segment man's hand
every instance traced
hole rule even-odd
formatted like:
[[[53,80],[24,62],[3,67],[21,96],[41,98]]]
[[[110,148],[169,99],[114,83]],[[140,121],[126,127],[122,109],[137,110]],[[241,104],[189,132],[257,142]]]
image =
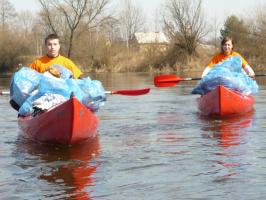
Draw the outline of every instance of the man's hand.
[[[58,70],[52,67],[47,70],[47,71],[54,76],[58,78],[60,78],[61,74]]]

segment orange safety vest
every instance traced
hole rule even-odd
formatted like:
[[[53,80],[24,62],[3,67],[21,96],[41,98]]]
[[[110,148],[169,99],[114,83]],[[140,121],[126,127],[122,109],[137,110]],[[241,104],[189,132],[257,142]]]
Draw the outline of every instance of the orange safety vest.
[[[44,56],[37,59],[32,63],[31,63],[29,67],[41,73],[43,73],[48,70],[51,66],[55,65],[59,65],[64,67],[68,69],[73,73],[73,77],[76,78],[78,78],[82,73],[78,67],[69,59],[61,55],[58,56],[54,58],[51,58],[47,56]]]
[[[223,61],[228,58],[232,56],[236,56],[240,57],[240,58],[242,62],[242,68],[245,68],[248,63],[247,62],[239,53],[233,51],[230,55],[226,55],[222,53],[220,53],[214,56],[211,61],[208,65],[209,68],[212,68],[214,65],[219,63],[219,62]]]

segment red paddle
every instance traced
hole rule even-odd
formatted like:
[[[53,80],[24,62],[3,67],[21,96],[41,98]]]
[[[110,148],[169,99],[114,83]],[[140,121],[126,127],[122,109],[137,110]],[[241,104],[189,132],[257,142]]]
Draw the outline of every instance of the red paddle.
[[[181,81],[199,80],[201,80],[201,78],[185,78],[179,77],[175,75],[160,75],[155,77],[154,78],[154,85],[157,87],[172,87],[179,83]],[[256,74],[255,77],[264,76],[266,76],[266,74]]]
[[[170,87],[174,86],[181,81],[199,80],[202,78],[185,78],[179,77],[175,75],[160,75],[155,77],[154,78],[154,85],[157,87]]]
[[[109,94],[116,94],[125,95],[132,96],[143,95],[149,93],[150,89],[151,88],[144,88],[144,89],[128,90],[123,90],[111,91],[107,91],[104,93]]]
[[[151,88],[142,88],[144,89],[129,90],[125,90],[109,91],[105,91],[106,94],[114,94],[125,95],[132,96],[143,95],[149,93],[150,89]],[[8,91],[0,91],[0,95],[8,95],[11,93]]]

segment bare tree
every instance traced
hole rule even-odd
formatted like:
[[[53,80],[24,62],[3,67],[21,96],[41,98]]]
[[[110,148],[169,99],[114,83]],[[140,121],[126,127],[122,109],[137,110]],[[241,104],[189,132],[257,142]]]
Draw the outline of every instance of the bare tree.
[[[207,35],[209,31],[206,29],[207,25],[203,13],[201,0],[168,0],[166,3],[166,15],[164,20],[166,29],[167,29],[168,35],[172,37],[178,48],[181,48],[187,51],[188,55],[192,55],[196,52],[196,48],[199,42],[203,37]]]
[[[45,23],[49,28],[52,32],[65,36],[66,41],[68,46],[67,53],[68,57],[71,57],[71,53],[73,45],[74,38],[78,31],[81,32],[85,31],[97,26],[103,22],[106,18],[102,15],[104,10],[106,6],[109,2],[109,0],[39,0],[42,8],[42,16]]]
[[[266,52],[266,17],[266,11],[265,13],[266,4],[262,5],[259,6],[261,7],[256,8],[255,12],[252,13],[256,13],[254,18],[250,19],[249,24],[253,26],[251,27],[252,31],[250,36],[250,40],[253,44],[248,47],[248,48],[250,52],[249,57],[252,56],[253,63],[250,63],[256,65],[256,70],[261,71],[265,71],[265,66],[266,60],[265,62]]]
[[[115,18],[110,17],[110,20],[109,18],[108,23],[105,23],[103,27],[102,25],[102,30],[104,30],[104,33],[105,31],[107,37],[110,42],[111,45],[115,40],[117,40],[121,39],[120,31],[120,27],[119,20]]]
[[[264,39],[265,41],[266,35],[266,18],[265,20],[266,14],[265,10],[266,6],[266,3],[265,5],[257,10],[255,19],[252,20],[255,32],[254,34],[262,39]]]
[[[22,11],[18,13],[15,23],[15,27],[17,27],[20,31],[21,32],[25,35],[26,35],[31,32],[34,25],[34,23],[35,19],[33,14],[31,12],[27,11]]]
[[[213,20],[213,25],[212,29],[213,27],[214,37],[214,43],[215,47],[218,47],[217,43],[218,45],[218,39],[217,41],[218,35],[217,37],[218,33],[219,25],[216,15],[215,18]]]
[[[7,23],[11,20],[16,16],[16,12],[14,6],[8,1],[10,0],[0,0],[0,17],[2,29],[5,29]]]
[[[132,38],[133,39],[135,33],[143,29],[144,27],[144,17],[142,9],[139,7],[138,7],[132,3],[132,0],[124,0],[123,10],[121,12],[119,17],[120,19],[122,37],[126,39],[127,45],[128,48],[129,46],[129,42]]]

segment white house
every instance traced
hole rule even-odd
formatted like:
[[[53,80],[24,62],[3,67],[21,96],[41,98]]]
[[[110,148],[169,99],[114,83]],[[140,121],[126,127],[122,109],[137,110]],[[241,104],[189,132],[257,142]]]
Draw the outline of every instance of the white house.
[[[151,48],[155,48],[160,51],[165,51],[167,48],[169,41],[163,32],[138,32],[134,34],[135,38],[137,43],[141,49],[142,50],[147,51]]]

